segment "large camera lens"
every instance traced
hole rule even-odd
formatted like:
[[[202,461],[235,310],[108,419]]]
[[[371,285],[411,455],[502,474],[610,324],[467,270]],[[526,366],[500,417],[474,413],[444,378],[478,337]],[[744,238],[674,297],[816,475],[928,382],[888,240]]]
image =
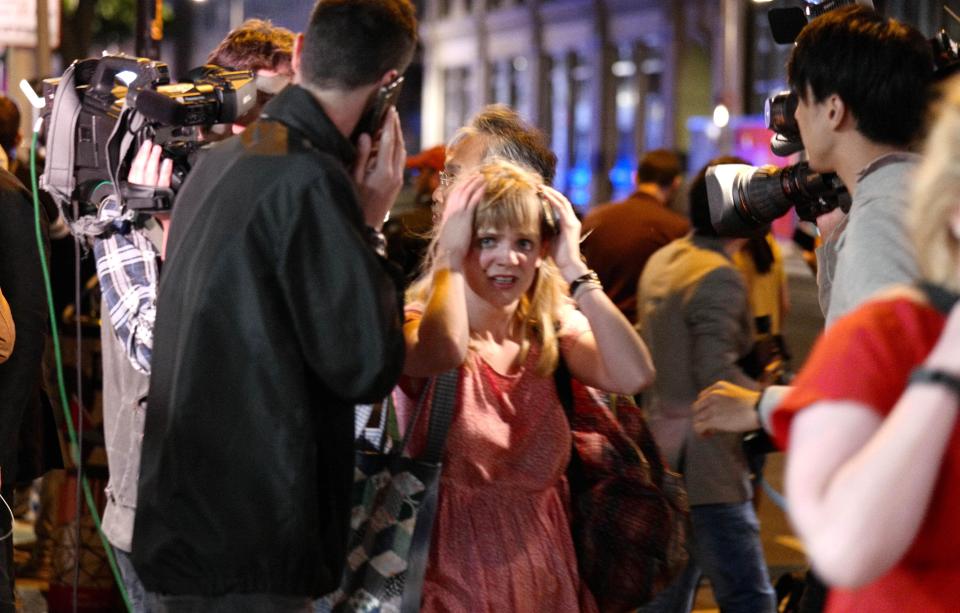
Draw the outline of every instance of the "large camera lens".
[[[729,164],[710,167],[706,174],[706,179],[712,224],[720,235],[732,237],[749,237],[764,232],[768,224],[785,214],[795,205],[802,219],[810,219],[844,204],[845,189],[836,174],[822,174],[814,172],[804,162],[782,169],[772,166],[755,167],[741,164]]]

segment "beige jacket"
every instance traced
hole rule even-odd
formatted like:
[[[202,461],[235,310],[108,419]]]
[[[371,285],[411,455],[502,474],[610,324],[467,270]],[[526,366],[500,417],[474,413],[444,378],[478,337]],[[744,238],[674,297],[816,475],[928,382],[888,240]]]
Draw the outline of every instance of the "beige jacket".
[[[757,383],[746,376],[736,363],[752,346],[753,333],[744,279],[724,252],[722,239],[687,235],[656,252],[647,263],[640,280],[638,294],[638,327],[651,352],[657,375],[652,387],[643,393],[643,405],[654,437],[671,466],[683,472],[691,505],[744,502],[752,497],[748,471],[738,435],[717,434],[709,438],[699,437],[692,430],[692,405],[700,391],[718,380],[725,380],[756,389]]]
[[[15,340],[15,328],[11,312],[8,303],[0,290],[0,363],[6,361],[13,351]]]

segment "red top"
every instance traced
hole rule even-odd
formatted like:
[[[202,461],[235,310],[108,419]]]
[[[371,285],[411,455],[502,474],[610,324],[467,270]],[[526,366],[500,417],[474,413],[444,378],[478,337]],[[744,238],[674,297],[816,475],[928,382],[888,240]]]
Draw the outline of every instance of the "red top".
[[[794,382],[794,390],[773,415],[774,436],[782,448],[787,448],[791,419],[799,411],[821,400],[846,400],[862,403],[884,417],[889,414],[905,387],[910,371],[924,360],[939,337],[945,323],[945,316],[931,307],[905,298],[872,301],[836,322],[817,343],[809,359]],[[960,608],[960,531],[956,528],[960,513],[960,426],[956,426],[945,453],[927,514],[914,541],[903,558],[883,577],[859,589],[831,589],[827,605],[827,613],[858,612],[884,613],[956,611]]]
[[[507,374],[497,371],[473,350],[460,370],[456,409],[447,435],[435,522],[423,589],[422,613],[538,613],[545,612],[596,613],[597,608],[589,589],[580,581],[567,507],[566,470],[571,450],[571,432],[552,377],[538,375],[535,370],[540,351],[534,342],[520,368]],[[411,396],[411,380],[402,380],[394,397],[401,422],[406,423],[416,408],[418,394]],[[570,309],[559,334],[563,345],[590,328],[583,315]],[[417,456],[425,443],[427,421],[425,413],[416,426],[408,448],[411,455]],[[419,316],[420,304],[407,305],[407,315]]]

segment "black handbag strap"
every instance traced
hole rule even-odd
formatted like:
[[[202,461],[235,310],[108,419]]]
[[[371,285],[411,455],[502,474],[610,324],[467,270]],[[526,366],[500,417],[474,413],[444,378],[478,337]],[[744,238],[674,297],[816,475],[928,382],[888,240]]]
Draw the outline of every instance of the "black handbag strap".
[[[439,463],[442,458],[446,442],[447,434],[453,416],[459,377],[459,368],[454,368],[436,376],[430,411],[426,443],[421,459],[431,463]]]
[[[453,417],[459,378],[459,368],[453,368],[436,376],[425,386],[413,416],[408,425],[404,437],[395,453],[403,453],[416,427],[432,388],[432,395],[430,407],[426,443],[419,459],[432,463],[439,463],[442,458],[445,446],[448,429]]]
[[[558,363],[554,373],[554,378],[557,394],[560,401],[569,420],[572,420],[574,412],[574,402],[572,384],[572,376],[562,354],[558,357]]]

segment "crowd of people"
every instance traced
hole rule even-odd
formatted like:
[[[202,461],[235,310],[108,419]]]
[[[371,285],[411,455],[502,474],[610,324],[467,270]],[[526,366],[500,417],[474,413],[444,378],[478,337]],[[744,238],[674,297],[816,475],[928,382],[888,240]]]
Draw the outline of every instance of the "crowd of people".
[[[742,160],[720,157],[696,172],[683,192],[681,159],[665,149],[645,153],[638,164],[635,193],[624,200],[595,206],[583,217],[553,185],[557,159],[544,135],[504,104],[484,107],[443,146],[407,160],[398,111],[390,106],[367,131],[381,89],[398,82],[418,44],[415,11],[409,0],[318,0],[302,34],[253,19],[228,34],[207,61],[255,73],[259,104],[233,125],[209,130],[209,145],[178,191],[172,214],[132,215],[117,196],[99,203],[97,218],[106,230],[91,240],[102,297],[103,418],[109,474],[103,525],[133,611],[320,611],[355,561],[347,558],[360,406],[395,417],[396,433],[385,419],[379,437],[396,436],[415,459],[431,441],[430,421],[416,418],[448,373],[456,380],[454,411],[447,433],[418,608],[425,611],[601,611],[603,599],[583,575],[571,500],[577,436],[556,372],[609,397],[636,398],[665,464],[682,476],[689,508],[685,561],[638,610],[648,613],[688,613],[703,574],[723,612],[772,613],[779,607],[761,545],[754,497],[756,464],[743,447],[743,433],[766,432],[787,455],[786,488],[790,517],[812,563],[800,611],[949,611],[960,599],[951,526],[960,378],[960,81],[937,85],[929,44],[916,29],[855,5],[813,19],[798,36],[786,70],[799,104],[795,115],[811,169],[840,176],[853,202],[820,217],[817,280],[826,329],[790,386],[783,384],[783,322],[789,306],[782,252],[766,227],[750,239],[719,235],[711,221],[706,168]],[[41,407],[48,319],[40,268],[58,212],[47,203],[35,218],[32,198],[15,171],[18,136],[4,129],[0,195],[0,494],[10,502],[15,484],[39,474],[17,465],[22,426]],[[147,187],[169,188],[174,170],[159,145],[146,141],[128,165],[126,180]],[[15,610],[12,539],[0,545],[0,612]],[[409,166],[420,171],[415,193],[387,226]],[[12,526],[0,507],[0,536]],[[668,206],[683,196],[685,217]]]

